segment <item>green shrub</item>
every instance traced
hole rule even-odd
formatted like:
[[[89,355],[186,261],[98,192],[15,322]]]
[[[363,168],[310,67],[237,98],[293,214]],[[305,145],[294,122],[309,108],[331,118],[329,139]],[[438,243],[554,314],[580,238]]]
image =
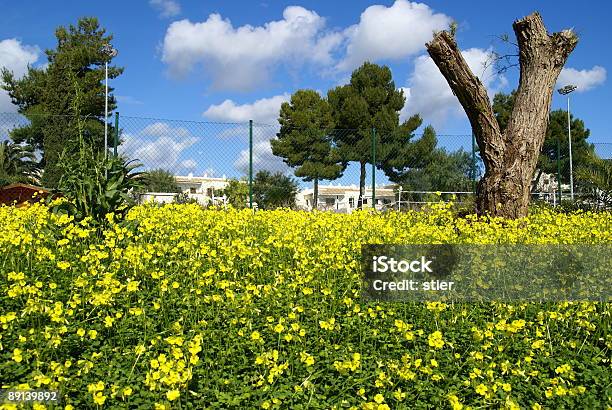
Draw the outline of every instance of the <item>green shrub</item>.
[[[60,156],[59,167],[62,173],[58,186],[58,190],[68,201],[56,206],[54,212],[66,212],[79,220],[89,216],[99,223],[103,222],[108,213],[114,213],[121,217],[132,206],[136,203],[133,192],[142,187],[142,173],[133,171],[140,166],[133,160],[128,160],[122,157],[109,156],[105,158],[103,152],[96,153],[90,148],[82,147],[78,157],[70,157],[65,152]]]

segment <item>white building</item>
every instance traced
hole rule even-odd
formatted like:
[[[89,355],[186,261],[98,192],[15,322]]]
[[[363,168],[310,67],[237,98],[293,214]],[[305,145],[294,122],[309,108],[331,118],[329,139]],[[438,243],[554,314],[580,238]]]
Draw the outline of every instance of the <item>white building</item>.
[[[182,193],[195,200],[202,205],[206,205],[210,204],[221,205],[226,203],[226,198],[222,192],[230,181],[224,176],[220,178],[210,177],[205,174],[204,176],[194,176],[191,173],[186,176],[175,176],[176,183],[180,188]],[[170,203],[174,201],[175,193],[147,192],[140,197],[143,202],[152,200],[159,203]]]
[[[556,176],[555,174],[542,173],[532,193],[532,199],[538,199],[547,201],[554,204],[558,199],[558,190],[559,188]],[[566,195],[569,195],[570,189],[570,184],[561,184],[561,190],[563,194],[563,199],[566,199]],[[534,182],[538,172],[537,170],[532,183]]]
[[[355,185],[345,186],[329,184],[331,185],[319,185],[318,196],[318,210],[331,210],[343,213],[350,213],[358,208],[359,191],[359,187]],[[387,185],[385,186],[376,187],[375,191],[376,209],[382,209],[393,204],[396,200],[395,185]],[[296,204],[300,209],[311,210],[314,208],[314,188],[308,188],[299,192],[296,198]],[[364,207],[372,207],[372,192],[371,188],[367,188],[364,193]]]

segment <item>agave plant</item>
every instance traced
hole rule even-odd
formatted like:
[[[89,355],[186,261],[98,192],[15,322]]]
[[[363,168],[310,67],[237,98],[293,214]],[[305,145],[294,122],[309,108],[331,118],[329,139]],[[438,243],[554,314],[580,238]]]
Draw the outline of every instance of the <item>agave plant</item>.
[[[64,152],[60,160],[62,175],[59,182],[58,189],[69,201],[62,204],[58,209],[64,210],[75,216],[76,219],[82,219],[88,216],[99,222],[103,222],[109,212],[121,217],[135,202],[133,193],[143,186],[143,172],[134,172],[140,165],[135,160],[131,160],[121,157],[105,157],[103,152],[96,153],[90,148],[84,148],[76,158],[72,158]]]
[[[29,145],[17,144],[9,140],[5,140],[0,143],[0,186],[16,182],[31,183],[35,181],[35,176],[38,168],[33,148]]]

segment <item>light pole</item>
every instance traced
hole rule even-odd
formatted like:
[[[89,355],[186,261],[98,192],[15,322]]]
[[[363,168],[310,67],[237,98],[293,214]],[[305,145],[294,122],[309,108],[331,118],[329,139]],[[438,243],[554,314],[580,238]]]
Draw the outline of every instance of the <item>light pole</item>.
[[[105,154],[104,158],[107,159],[108,149],[108,61],[113,58],[117,56],[118,51],[109,44],[105,44],[102,49],[103,53],[107,55],[109,58],[105,60],[105,121],[104,144],[104,150]]]
[[[569,162],[570,184],[570,189],[572,202],[574,199],[574,195],[573,172],[572,149],[571,140],[571,130],[570,107],[570,99],[569,94],[577,89],[577,85],[567,85],[557,90],[562,95],[567,95],[567,110],[568,126]]]

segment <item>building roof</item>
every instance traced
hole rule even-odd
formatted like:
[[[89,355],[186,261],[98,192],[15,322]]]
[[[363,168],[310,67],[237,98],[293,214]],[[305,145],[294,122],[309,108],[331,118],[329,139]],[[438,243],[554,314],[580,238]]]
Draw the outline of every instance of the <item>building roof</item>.
[[[186,176],[175,176],[175,181],[178,183],[193,183],[214,182],[229,182],[229,179],[222,177],[220,178],[204,176],[193,176],[190,175]]]
[[[0,204],[10,205],[15,203],[19,205],[26,202],[31,203],[37,202],[45,198],[51,194],[50,191],[41,187],[23,183],[15,183],[0,188]]]
[[[344,195],[348,193],[359,193],[359,187],[353,186],[343,186],[323,185],[319,185],[319,195]],[[376,187],[375,191],[377,196],[394,196],[395,194],[394,189],[390,188],[390,186],[385,186],[383,187]],[[366,187],[364,194],[371,193],[371,188]],[[311,188],[305,190],[308,194],[312,193],[313,189]]]

